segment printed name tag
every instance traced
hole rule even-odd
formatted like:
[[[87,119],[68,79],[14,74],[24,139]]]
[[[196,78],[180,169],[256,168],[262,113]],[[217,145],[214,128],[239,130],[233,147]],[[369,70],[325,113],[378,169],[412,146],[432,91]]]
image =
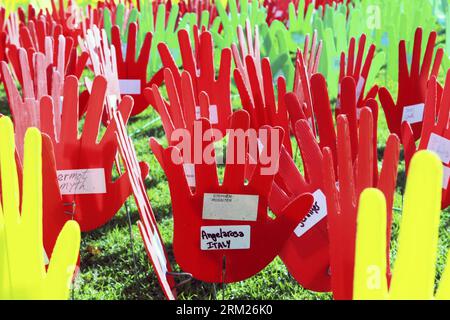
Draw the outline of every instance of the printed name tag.
[[[443,189],[446,190],[448,189],[448,186],[450,178],[450,168],[445,166],[444,167],[443,184]]]
[[[250,226],[206,226],[201,228],[201,250],[225,250],[248,249],[250,248],[250,233],[251,231]]]
[[[219,123],[218,118],[218,116],[217,105],[211,105],[209,108],[209,119],[210,123],[214,125]],[[201,117],[201,110],[200,106],[196,106],[195,108],[196,120],[199,120]]]
[[[187,181],[189,187],[195,187],[196,185],[195,164],[194,166],[194,164],[186,163],[187,164],[183,164],[183,166]]]
[[[104,169],[89,169],[67,170],[58,170],[57,173],[58,181],[62,196],[63,195],[71,195],[94,194],[102,194],[106,193],[106,186]]]
[[[423,121],[424,106],[424,102],[419,104],[404,107],[403,113],[402,122],[407,122],[411,124],[419,123]]]
[[[323,219],[327,215],[327,211],[326,198],[323,192],[320,189],[313,193],[314,201],[313,205],[311,209],[307,215],[300,223],[294,231],[297,237],[301,237]]]
[[[439,155],[439,156],[441,160],[444,164],[448,164],[450,161],[450,140],[443,137],[434,133],[432,133],[430,137],[430,138],[427,149],[434,152]]]
[[[137,79],[123,79],[119,80],[120,93],[123,95],[136,95],[141,94],[141,80]]]
[[[203,208],[203,219],[210,220],[223,220],[246,221],[256,221],[257,219],[259,196],[255,195],[222,194],[207,194],[204,195]]]
[[[362,92],[365,82],[366,81],[364,77],[360,76],[357,84],[356,91],[356,100],[359,100],[360,96],[361,97]]]

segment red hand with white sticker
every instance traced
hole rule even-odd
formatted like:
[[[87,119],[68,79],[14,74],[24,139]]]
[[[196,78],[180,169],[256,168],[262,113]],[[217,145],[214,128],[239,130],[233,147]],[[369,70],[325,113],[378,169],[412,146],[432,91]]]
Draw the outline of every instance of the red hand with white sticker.
[[[286,92],[286,82],[284,77],[279,77],[277,82],[278,88],[278,102],[275,97],[276,92],[273,83],[273,77],[270,62],[267,58],[262,59],[261,66],[262,77],[259,76],[257,64],[255,60],[256,59],[249,55],[245,59],[246,66],[243,74],[239,69],[235,69],[234,75],[236,83],[241,99],[243,107],[250,115],[252,128],[257,130],[263,126],[267,125],[275,127],[279,126],[286,132],[283,143],[289,154],[292,154],[292,147],[290,139],[290,133],[288,115],[284,100]],[[245,79],[248,79],[248,83],[252,91],[248,91]]]
[[[131,23],[129,27],[127,43],[122,43],[119,26],[113,26],[111,33],[112,43],[116,49],[116,58],[120,89],[121,95],[129,95],[133,98],[135,103],[132,112],[132,116],[139,114],[145,110],[149,104],[153,104],[153,100],[147,101],[144,95],[144,89],[153,85],[161,86],[163,79],[162,70],[156,74],[148,82],[147,77],[148,65],[150,57],[150,52],[152,44],[152,34],[147,32],[141,49],[139,55],[136,60],[136,51],[137,31],[138,27],[136,23]]]
[[[396,103],[387,89],[383,87],[379,91],[379,95],[380,101],[385,113],[388,126],[391,133],[394,133],[401,137],[401,128],[404,121],[410,123],[413,131],[415,140],[419,140],[422,126],[424,106],[428,82],[431,77],[437,77],[442,59],[443,55],[443,49],[439,48],[434,55],[434,49],[437,35],[436,32],[431,32],[429,36],[426,50],[422,61],[421,62],[422,40],[422,29],[418,28],[415,34],[413,54],[410,71],[408,67],[408,58],[406,50],[406,44],[403,39],[399,45],[399,61],[398,94]],[[434,62],[432,66],[433,59],[434,56]]]
[[[191,130],[195,121],[201,118],[209,119],[217,130],[219,126],[225,133],[229,126],[229,118],[223,116],[219,117],[218,114],[219,110],[212,108],[208,94],[202,91],[198,98],[199,105],[197,105],[191,74],[184,70],[181,75],[181,91],[178,91],[173,73],[167,67],[164,71],[164,79],[169,100],[168,102],[163,98],[158,87],[154,84],[152,88],[146,88],[144,93],[148,101],[154,101],[155,109],[160,116],[167,139],[171,146],[173,143],[172,134],[179,129]],[[222,119],[220,125],[216,120]]]
[[[351,37],[348,52],[348,58],[343,51],[342,55],[341,53],[339,83],[339,92],[341,92],[341,83],[345,77],[352,77],[356,85],[356,96],[358,109],[365,107],[368,100],[376,98],[378,91],[378,86],[376,85],[372,87],[366,95],[364,95],[366,86],[375,52],[375,45],[372,44],[369,48],[366,56],[364,57],[366,42],[366,35],[363,33],[359,39],[357,56],[355,60],[355,47],[356,39]],[[336,107],[336,116],[340,114],[340,104],[338,103]]]
[[[201,93],[205,92],[209,98],[211,111],[210,120],[214,128],[219,129],[225,135],[229,122],[229,118],[232,112],[231,99],[231,51],[228,47],[222,50],[219,69],[217,79],[216,75],[214,57],[214,47],[211,33],[207,31],[202,31],[199,35],[194,31],[195,46],[195,50],[192,49],[190,38],[188,31],[183,29],[178,32],[178,37],[180,45],[180,50],[183,63],[183,69],[191,76],[196,106],[200,106],[200,101]],[[182,74],[179,70],[166,44],[160,43],[158,48],[164,67],[169,69],[172,73],[178,92],[182,92]]]
[[[183,270],[192,274],[195,278],[207,282],[231,283],[244,280],[258,273],[276,257],[300,220],[305,216],[312,204],[312,198],[309,194],[299,197],[288,206],[277,219],[273,220],[268,216],[267,207],[269,193],[273,180],[273,174],[264,172],[268,167],[258,160],[253,175],[246,185],[245,180],[245,157],[238,163],[231,155],[243,146],[236,144],[229,144],[227,160],[223,185],[219,184],[215,160],[210,162],[204,161],[200,164],[195,164],[196,186],[194,194],[187,184],[182,165],[175,164],[173,157],[180,157],[180,151],[173,146],[165,150],[153,139],[150,146],[166,172],[171,192],[174,220],[174,251],[176,260]],[[218,209],[207,213],[205,207],[213,202],[210,197],[220,202],[223,196],[231,202],[226,205],[228,217],[218,216],[211,218],[209,214],[217,214]],[[232,128],[245,130],[249,129],[249,115],[244,111],[237,111],[232,118]],[[244,198],[251,202],[253,209],[249,215],[243,215],[242,207],[232,209],[234,200]],[[278,135],[278,139],[273,144],[280,147],[283,132],[280,128],[267,128],[269,144],[263,146],[268,150],[273,150],[270,137],[274,134]],[[200,141],[201,151],[210,150],[212,141]],[[201,119],[202,133],[211,128],[207,119]],[[221,235],[217,238],[213,237],[217,232]]]
[[[296,228],[279,255],[287,267],[291,275],[306,289],[321,292],[327,292],[331,290],[329,270],[330,263],[329,258],[329,248],[327,228],[327,205],[324,193],[324,182],[322,170],[323,162],[323,155],[307,121],[299,119],[295,128],[295,135],[303,158],[303,162],[307,178],[300,173],[292,157],[283,149],[280,158],[280,168],[273,185],[269,200],[269,205],[272,211],[277,215],[292,201],[301,194],[308,193],[312,194],[314,198],[313,206],[308,214]]]
[[[62,125],[60,135],[57,135],[54,127],[53,102],[50,97],[43,97],[40,102],[41,114],[41,131],[50,136],[54,145],[60,187],[64,202],[74,205],[72,214],[55,217],[60,223],[73,218],[79,223],[82,231],[90,231],[100,227],[109,221],[121,207],[126,199],[131,193],[131,188],[127,173],[123,174],[113,182],[112,177],[113,165],[117,151],[117,142],[115,138],[116,127],[114,123],[109,124],[104,134],[99,142],[97,141],[104,107],[105,95],[107,83],[103,77],[96,77],[93,84],[91,95],[88,102],[87,112],[81,136],[78,133],[79,118],[78,113],[78,80],[74,77],[69,77],[65,80],[63,110],[61,120]],[[131,97],[125,97],[118,108],[126,122],[129,117],[133,103]]]
[[[404,147],[406,167],[408,168],[413,155],[418,151],[423,150],[429,150],[437,153],[443,162],[444,170],[444,177],[442,195],[442,209],[446,209],[450,204],[449,180],[450,170],[450,129],[449,125],[450,103],[450,72],[447,72],[446,80],[442,95],[439,94],[439,85],[435,77],[430,78],[425,105],[423,125],[418,148],[416,145],[413,130],[409,123],[404,122],[402,128],[402,142]]]

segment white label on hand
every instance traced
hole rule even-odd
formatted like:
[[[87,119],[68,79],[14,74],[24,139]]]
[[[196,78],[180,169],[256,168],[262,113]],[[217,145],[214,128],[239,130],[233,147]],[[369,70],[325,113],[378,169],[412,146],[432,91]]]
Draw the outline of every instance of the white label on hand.
[[[413,105],[404,107],[403,112],[402,122],[407,122],[411,124],[419,123],[423,121],[424,107],[424,103]]]
[[[137,95],[141,94],[141,80],[137,79],[120,79],[119,81],[120,93],[123,95]]]
[[[66,170],[58,170],[57,173],[58,181],[62,196],[63,195],[72,195],[95,194],[106,194],[106,185],[104,169],[100,168],[101,169],[88,169]]]
[[[360,76],[357,84],[356,91],[356,100],[359,100],[361,96],[363,88],[365,84],[365,80],[366,81],[364,77]]]
[[[446,190],[447,190],[449,181],[450,179],[450,168],[445,166],[444,167],[443,184],[443,189]]]
[[[203,201],[203,211],[202,218],[208,220],[222,220],[245,221],[255,221],[257,220],[259,196],[255,195],[222,194],[211,194],[205,193]]]
[[[432,133],[430,137],[427,149],[436,153],[444,164],[448,164],[450,161],[450,140],[443,137],[434,133]]]
[[[217,105],[211,105],[209,108],[209,120],[212,125],[217,124],[219,123],[218,116]],[[199,120],[201,117],[201,108],[200,106],[196,106],[195,108],[195,112],[196,120]]]
[[[217,124],[219,123],[218,116],[218,114],[217,105],[211,105],[209,108],[209,114],[210,122],[212,125]]]
[[[201,228],[200,232],[201,246],[201,250],[225,250],[246,249],[250,249],[250,233],[251,231],[250,226],[206,226]]]
[[[326,198],[323,192],[319,189],[312,194],[314,198],[314,202],[311,209],[307,215],[300,223],[294,231],[297,237],[301,237],[308,231],[312,228],[324,218],[326,217],[327,213],[327,209]]]
[[[193,188],[197,185],[196,184],[195,165],[190,163],[184,163],[183,166],[187,182],[189,187]]]

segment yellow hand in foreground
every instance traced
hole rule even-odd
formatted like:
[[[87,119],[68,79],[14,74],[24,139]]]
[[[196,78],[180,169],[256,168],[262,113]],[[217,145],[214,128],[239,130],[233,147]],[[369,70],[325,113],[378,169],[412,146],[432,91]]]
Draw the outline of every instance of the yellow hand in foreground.
[[[34,128],[28,129],[25,140],[23,182],[22,193],[20,193],[15,158],[14,130],[11,120],[4,116],[0,121],[0,161],[1,193],[2,197],[0,203],[0,299],[65,299],[69,297],[70,284],[75,268],[80,246],[80,230],[78,224],[73,221],[66,223],[59,236],[47,271],[45,266],[43,244],[42,209],[42,165],[41,148],[42,138],[40,132]],[[20,194],[22,194],[22,203],[20,207]]]
[[[439,158],[431,152],[423,151],[416,154],[411,163],[409,171],[404,200],[404,206],[398,242],[398,252],[389,289],[386,274],[386,206],[384,195],[376,189],[367,189],[361,194],[359,206],[355,264],[354,289],[354,299],[390,299],[394,300],[405,299],[450,299],[450,261],[447,266],[441,279],[439,289],[435,295],[435,270],[438,244],[442,180],[443,174],[442,164]]]

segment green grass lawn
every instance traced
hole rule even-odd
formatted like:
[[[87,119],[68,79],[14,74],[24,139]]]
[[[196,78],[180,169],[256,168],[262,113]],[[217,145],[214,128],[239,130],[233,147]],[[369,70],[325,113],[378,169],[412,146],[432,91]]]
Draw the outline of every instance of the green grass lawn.
[[[127,203],[108,224],[94,232],[83,234],[81,248],[81,268],[72,292],[72,298],[76,300],[143,299],[164,299],[154,272],[147,258],[137,225],[139,217],[133,198],[130,197]],[[178,288],[179,299],[293,299],[297,300],[312,299],[332,299],[331,294],[315,293],[304,289],[292,278],[278,257],[260,273],[245,281],[224,286],[207,284],[195,280]],[[164,141],[162,127],[155,112],[150,108],[145,112],[131,120],[128,129],[133,138],[139,159],[150,164],[150,175],[146,182],[150,199],[157,218],[160,230],[168,250],[170,259],[175,270],[179,270],[172,253],[172,230],[173,226],[170,194],[164,173],[152,154],[148,144],[150,137],[156,137]],[[395,212],[392,238],[393,250],[393,260],[395,260],[396,239],[398,234],[398,227],[401,216],[402,197],[405,181],[405,169],[403,159],[399,169],[398,187],[395,202]],[[450,246],[449,225],[449,209],[442,214],[440,234],[439,259],[437,266],[439,276],[445,264],[446,253]],[[385,142],[389,134],[384,118],[384,114],[380,110],[379,130],[378,134],[379,160],[382,160]],[[3,88],[0,93],[0,113],[9,114]],[[380,74],[379,83],[384,85],[384,76]],[[236,107],[240,107],[238,99],[232,99]],[[395,92],[397,88],[390,88]]]

